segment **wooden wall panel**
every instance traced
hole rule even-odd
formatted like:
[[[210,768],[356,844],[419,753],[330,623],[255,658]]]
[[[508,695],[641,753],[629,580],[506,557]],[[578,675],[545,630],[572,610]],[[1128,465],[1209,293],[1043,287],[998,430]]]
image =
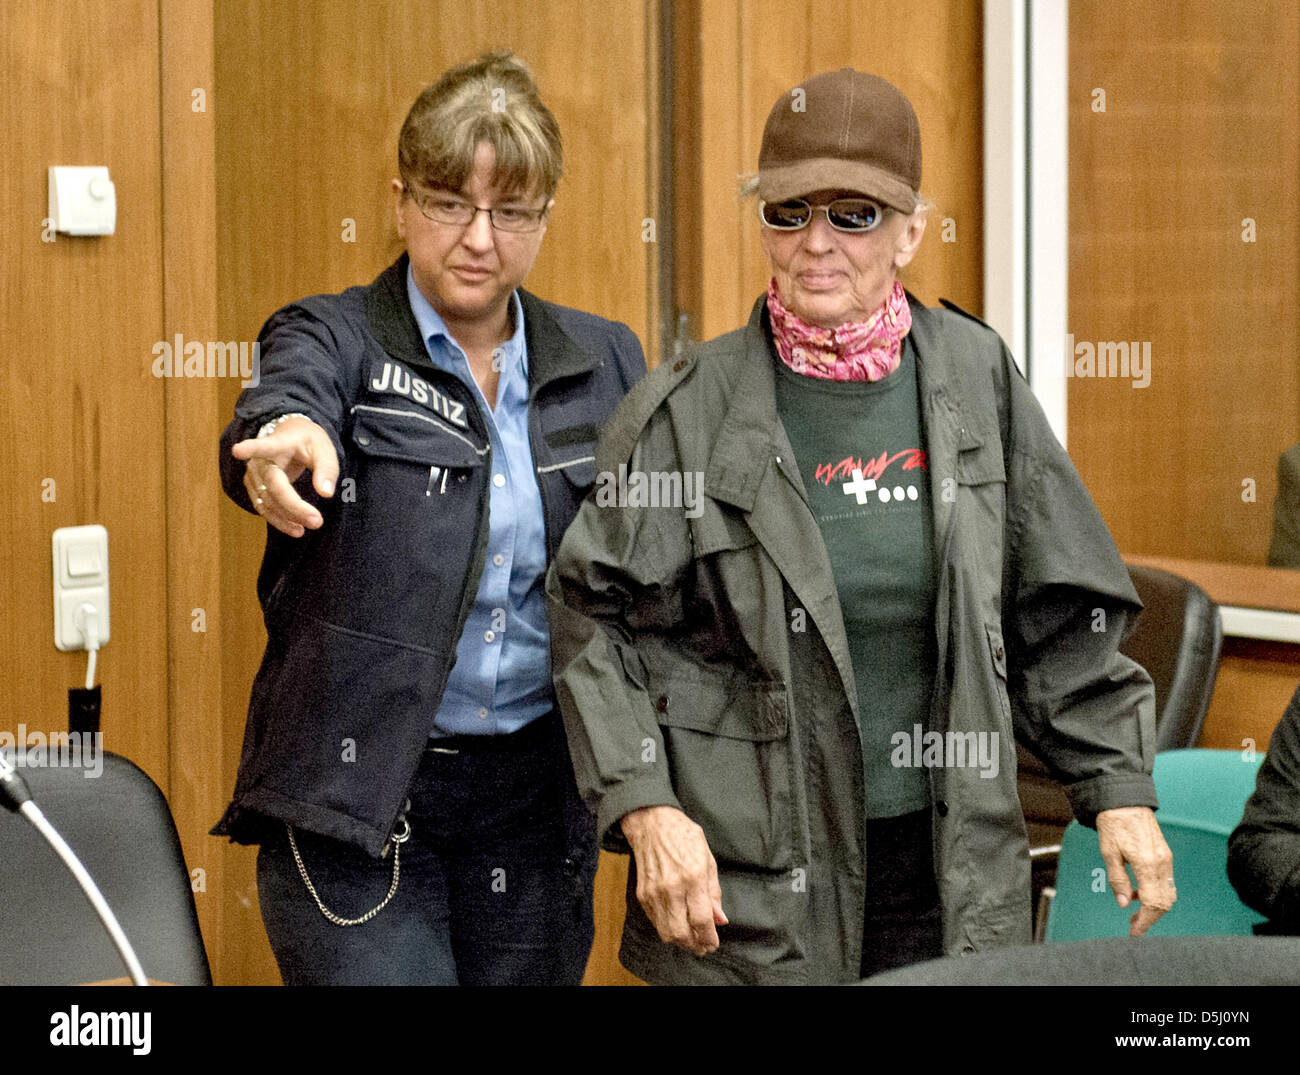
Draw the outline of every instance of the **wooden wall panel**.
[[[1202,0],[1173,4],[1158,0],[1120,4],[1073,0],[1069,7],[1070,333],[1079,341],[1136,341],[1150,343],[1150,385],[1136,389],[1131,378],[1074,378],[1068,382],[1070,451],[1124,552],[1263,565],[1269,543],[1277,456],[1300,438],[1300,142],[1295,138],[1300,107],[1300,6],[1285,0],[1228,5]],[[1245,479],[1255,480],[1255,501],[1242,500]],[[1242,241],[1247,219],[1254,222],[1255,241]]]
[[[566,160],[554,213],[527,287],[544,297],[625,321],[650,345],[656,317],[655,245],[642,241],[642,221],[656,212],[655,104],[657,4],[624,0],[594,8],[574,0],[536,4],[512,0],[467,5],[444,0],[359,5],[343,0],[294,0],[272,5],[249,0],[215,0],[218,263],[218,321],[222,338],[251,340],[273,309],[303,295],[367,283],[401,251],[393,227],[389,180],[396,175],[396,139],[402,121],[417,93],[447,67],[494,46],[507,46],[528,62],[562,130]],[[263,543],[263,525],[227,503],[221,508],[222,786],[233,788],[248,693],[265,641],[253,587]],[[220,982],[278,982],[257,910],[253,850],[229,848],[220,900],[226,925],[216,953]],[[597,898],[603,948],[594,954],[588,982],[627,979],[613,956],[624,898],[616,860],[603,868]],[[221,412],[230,414],[238,388],[225,386]],[[344,241],[345,220],[355,222],[355,242]]]
[[[153,344],[162,339],[158,11],[156,0],[122,0],[109,6],[80,0],[55,5],[15,0],[0,7],[0,68],[4,73],[0,123],[6,165],[0,175],[0,228],[5,238],[5,281],[0,293],[0,326],[7,344],[0,395],[0,470],[7,478],[0,532],[4,561],[0,645],[8,656],[0,670],[0,731],[67,730],[67,688],[85,684],[86,653],[60,653],[53,644],[51,533],[56,527],[100,523],[109,530],[111,639],[100,654],[97,681],[102,685],[104,748],[132,757],[166,790],[169,782],[166,712],[166,492],[164,480],[164,383],[151,375]],[[118,216],[115,236],[41,238],[47,210],[47,168],[52,165],[107,165],[117,190]]]
[[[681,208],[692,234],[677,244],[697,244],[699,262],[679,258],[678,303],[691,312],[697,339],[707,339],[742,325],[771,276],[760,246],[755,201],[737,199],[738,179],[755,172],[764,122],[775,100],[809,75],[848,66],[890,79],[911,101],[919,118],[923,149],[922,193],[934,202],[922,248],[902,280],[929,305],[943,295],[978,313],[982,302],[982,15],[978,0],[930,0],[902,5],[873,0],[708,0],[698,6],[678,4],[679,63],[674,78],[687,85],[676,96],[699,109],[678,142],[699,152],[677,160],[676,182],[683,197],[698,198],[699,209]],[[944,219],[953,221],[954,242],[941,241]]]
[[[1206,748],[1241,750],[1251,742],[1260,754],[1266,751],[1272,732],[1280,720],[1300,680],[1300,645],[1228,637],[1224,642],[1214,694],[1197,745]]]
[[[197,912],[217,981],[223,981],[227,963],[221,899],[227,857],[208,832],[230,793],[218,764],[227,737],[222,722],[220,521],[223,496],[213,477],[213,431],[223,425],[221,379],[186,377],[166,381],[167,594],[169,751],[171,780],[168,798],[190,869]],[[213,16],[211,0],[170,0],[160,6],[160,111],[162,142],[163,297],[165,340],[217,341],[216,145],[214,117]],[[237,369],[227,379],[238,381]]]

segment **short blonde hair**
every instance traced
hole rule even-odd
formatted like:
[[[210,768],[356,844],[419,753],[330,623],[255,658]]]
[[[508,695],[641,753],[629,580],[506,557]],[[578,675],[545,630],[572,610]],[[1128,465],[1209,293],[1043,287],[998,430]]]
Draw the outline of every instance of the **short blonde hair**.
[[[472,172],[474,155],[479,144],[486,142],[495,150],[495,185],[507,192],[539,191],[548,200],[553,196],[562,172],[562,142],[557,122],[542,100],[528,67],[508,50],[496,50],[448,70],[416,99],[403,123],[398,142],[399,172],[406,183],[415,180],[437,188],[460,192]]]

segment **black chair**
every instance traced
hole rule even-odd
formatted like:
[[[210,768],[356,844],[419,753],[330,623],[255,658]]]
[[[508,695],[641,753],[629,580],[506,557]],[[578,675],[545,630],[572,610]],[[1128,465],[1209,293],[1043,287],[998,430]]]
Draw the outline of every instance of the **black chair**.
[[[150,979],[174,984],[211,985],[211,976],[195,910],[190,878],[169,808],[158,787],[138,766],[117,755],[101,751],[102,772],[83,766],[35,767],[29,762],[19,768],[37,805],[85,865],[115,913]],[[0,811],[0,985],[64,985],[123,978],[128,974],[113,944],[75,880],[52,849],[23,816]]]
[[[1129,574],[1145,607],[1120,650],[1145,668],[1155,683],[1156,751],[1190,748],[1196,744],[1213,693],[1222,641],[1222,625],[1218,606],[1198,584],[1156,568],[1128,565]],[[1033,906],[1039,909],[1037,937],[1045,920],[1044,892],[1049,893],[1055,876],[1056,856],[1065,827],[1074,818],[1064,791],[1052,777],[1045,763],[1018,744],[1018,791],[1028,830],[1032,865]]]
[[[1045,945],[1014,946],[963,957],[937,959],[876,975],[860,983],[867,986],[941,985],[1088,986],[1231,986],[1300,985],[1300,938],[1224,936],[1123,937]]]

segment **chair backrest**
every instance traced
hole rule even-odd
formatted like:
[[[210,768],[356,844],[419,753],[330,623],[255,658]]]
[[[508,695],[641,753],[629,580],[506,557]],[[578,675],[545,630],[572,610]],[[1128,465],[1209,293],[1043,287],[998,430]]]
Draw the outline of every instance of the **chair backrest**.
[[[71,765],[36,767],[30,757],[20,770],[37,805],[82,861],[117,916],[149,979],[177,984],[212,984],[197,918],[189,875],[168,804],[149,776],[125,758],[103,751],[96,753],[103,766]],[[122,978],[127,974],[114,946],[71,874],[26,819],[8,812],[0,817],[0,985],[62,985]],[[57,760],[58,751],[51,751],[46,760]]]
[[[1121,651],[1145,668],[1154,682],[1157,724],[1156,749],[1162,751],[1193,747],[1199,735],[1217,676],[1223,634],[1219,607],[1200,586],[1182,577],[1154,568],[1129,564],[1128,571],[1144,607],[1132,632],[1121,646]]]
[[[1157,819],[1173,854],[1178,902],[1150,931],[1150,935],[1250,934],[1263,917],[1244,905],[1227,879],[1227,843],[1254,788],[1261,757],[1247,760],[1237,751],[1192,749],[1158,753],[1153,773],[1160,804]],[[1119,909],[1108,885],[1095,831],[1071,821],[1064,835],[1046,934],[1049,943],[1126,935],[1134,908]]]

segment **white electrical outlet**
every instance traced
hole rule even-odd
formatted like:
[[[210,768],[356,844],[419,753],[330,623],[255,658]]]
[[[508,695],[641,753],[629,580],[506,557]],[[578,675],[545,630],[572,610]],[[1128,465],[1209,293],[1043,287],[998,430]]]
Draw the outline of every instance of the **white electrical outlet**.
[[[54,639],[56,647],[62,651],[86,650],[85,606],[94,607],[100,648],[110,639],[108,555],[107,532],[103,525],[58,528],[53,534]]]
[[[111,235],[115,233],[116,217],[116,191],[106,166],[83,167],[51,166],[48,170],[48,215],[56,231],[72,235]]]

